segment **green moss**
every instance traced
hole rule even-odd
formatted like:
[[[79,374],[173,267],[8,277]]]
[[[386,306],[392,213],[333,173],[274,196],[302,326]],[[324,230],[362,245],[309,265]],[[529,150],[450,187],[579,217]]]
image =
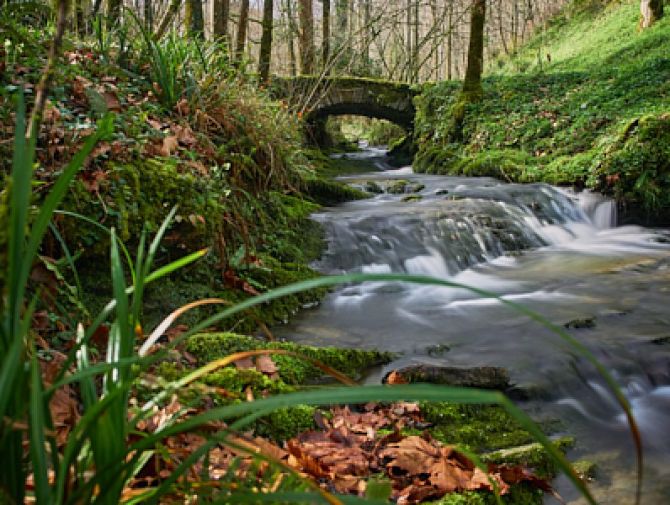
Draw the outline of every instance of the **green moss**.
[[[317,360],[337,370],[355,378],[371,367],[383,363],[389,362],[392,358],[392,354],[373,351],[366,351],[350,349],[320,348],[289,343],[277,342],[265,342],[256,338],[243,336],[230,333],[213,333],[193,336],[187,343],[187,350],[198,358],[201,363],[206,363],[235,352],[259,349],[284,349]],[[323,377],[324,373],[304,360],[287,356],[276,356],[272,357],[279,367],[279,373],[282,380],[291,385],[300,385],[312,380]]]
[[[642,204],[649,210],[657,210],[670,207],[670,113],[655,115],[647,115],[629,122],[621,130],[615,140],[608,145],[590,181],[592,185],[598,189],[614,194],[617,198]]]
[[[286,384],[280,379],[272,380],[268,376],[253,369],[242,370],[229,366],[215,371],[204,376],[200,382],[209,386],[214,386],[225,393],[207,393],[208,397],[217,405],[221,406],[246,400],[248,390],[252,393],[255,398],[272,395],[294,392],[295,388]],[[315,428],[314,415],[316,408],[309,406],[299,405],[294,407],[278,409],[266,416],[260,418],[253,424],[252,429],[256,435],[270,438],[278,442],[292,438],[302,432]],[[155,368],[154,373],[167,381],[174,381],[182,377],[188,372],[172,362],[162,362]],[[181,401],[186,405],[197,405],[202,403],[202,398],[197,392],[197,387],[179,391]]]
[[[490,492],[476,491],[460,493],[452,493],[445,495],[441,500],[425,503],[435,505],[494,505],[498,503],[494,494]],[[540,490],[526,484],[512,486],[508,494],[501,496],[502,503],[513,505],[542,505],[545,494]]]
[[[315,429],[314,413],[316,412],[316,408],[304,405],[300,405],[289,408],[281,408],[274,411],[270,414],[258,420],[255,424],[254,428],[257,435],[268,437],[278,442],[290,439],[305,431]]]
[[[475,452],[489,451],[502,448],[513,447],[533,442],[533,437],[516,423],[502,407],[487,405],[462,405],[443,403],[427,403],[420,406],[426,420],[434,425],[430,432],[435,438],[449,444],[459,444]]]

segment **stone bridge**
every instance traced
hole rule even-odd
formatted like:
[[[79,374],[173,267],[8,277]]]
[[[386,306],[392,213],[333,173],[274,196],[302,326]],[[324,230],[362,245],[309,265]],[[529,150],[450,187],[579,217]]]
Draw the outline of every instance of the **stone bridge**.
[[[388,120],[411,132],[413,128],[415,112],[413,97],[419,93],[408,84],[374,79],[347,77],[328,77],[301,76],[290,78],[275,77],[272,81],[272,92],[275,97],[287,100],[292,106],[297,107],[304,112],[309,140],[321,146],[327,145],[329,140],[325,128],[327,117],[337,115],[356,115]]]

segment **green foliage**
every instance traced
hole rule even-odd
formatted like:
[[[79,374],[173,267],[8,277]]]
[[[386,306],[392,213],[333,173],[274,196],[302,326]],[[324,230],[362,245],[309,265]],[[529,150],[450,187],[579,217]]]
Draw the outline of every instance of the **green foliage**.
[[[389,353],[329,347],[320,348],[285,342],[266,342],[255,338],[230,333],[198,334],[189,339],[186,349],[200,360],[202,364],[238,352],[261,349],[282,349],[315,359],[345,374],[356,378],[363,372],[373,366],[389,362],[393,356]],[[300,385],[312,380],[322,378],[325,373],[306,361],[289,356],[278,356],[273,357],[279,368],[279,374],[283,381],[290,385]]]
[[[662,170],[656,174],[650,169],[653,162],[663,166],[663,147],[653,152],[649,144],[635,152],[633,139],[629,144],[618,139],[627,126],[649,117],[659,117],[668,110],[670,91],[670,63],[666,49],[670,43],[670,20],[663,19],[651,29],[638,33],[639,2],[613,2],[605,9],[579,9],[577,13],[567,11],[545,31],[541,32],[507,64],[487,77],[484,83],[485,94],[481,102],[467,105],[463,111],[462,138],[456,143],[452,137],[453,120],[458,111],[458,93],[453,83],[446,82],[426,87],[423,94],[417,99],[416,135],[419,148],[416,161],[416,170],[450,174],[489,175],[520,182],[541,181],[557,184],[575,184],[603,190],[605,176],[621,172],[622,183],[609,190],[627,202],[657,209],[668,206],[663,197],[670,188]],[[551,61],[540,66],[533,66],[538,51],[551,55]],[[624,160],[638,166],[627,173],[622,168]],[[517,74],[520,62],[528,62],[526,74]],[[665,142],[664,134],[654,126],[661,143]]]
[[[670,207],[670,194],[667,189],[670,185],[670,113],[658,115],[649,115],[636,119],[626,126],[615,140],[607,145],[599,160],[597,167],[591,175],[591,185],[603,191],[613,193],[617,198],[644,205],[648,211]]]

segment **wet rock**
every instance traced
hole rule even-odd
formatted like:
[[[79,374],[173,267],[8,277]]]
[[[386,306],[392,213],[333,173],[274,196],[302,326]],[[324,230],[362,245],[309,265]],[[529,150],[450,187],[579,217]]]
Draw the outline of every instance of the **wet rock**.
[[[590,318],[574,319],[564,324],[564,327],[570,329],[590,329],[596,327],[596,320],[595,316]]]
[[[573,467],[578,476],[583,480],[587,481],[591,481],[595,478],[597,469],[597,464],[591,461],[587,460],[580,460],[573,463],[572,464]]]
[[[388,376],[394,373],[408,383],[431,383],[462,387],[470,387],[486,389],[507,390],[510,386],[510,377],[508,372],[505,368],[488,366],[482,367],[444,367],[420,364],[410,366],[391,372],[382,380],[386,384]]]
[[[374,181],[367,181],[364,186],[364,190],[370,193],[379,194],[383,193],[384,191],[382,187]]]
[[[397,180],[389,183],[386,188],[386,192],[390,194],[403,194],[406,192],[406,188],[409,184],[409,181],[405,180]]]
[[[450,346],[442,344],[438,344],[436,345],[432,345],[426,348],[426,353],[430,356],[435,357],[439,357],[450,351]]]
[[[670,335],[665,335],[667,336],[658,337],[651,340],[651,343],[655,345],[666,345],[670,344]]]
[[[409,185],[405,188],[405,192],[412,193],[417,193],[425,189],[425,185],[420,183],[414,183]]]
[[[445,189],[437,189],[439,190],[435,191],[435,195],[440,196],[445,195],[449,193],[449,190]]]
[[[422,200],[424,198],[420,195],[415,195],[410,195],[406,196],[401,199],[402,202],[414,202]]]

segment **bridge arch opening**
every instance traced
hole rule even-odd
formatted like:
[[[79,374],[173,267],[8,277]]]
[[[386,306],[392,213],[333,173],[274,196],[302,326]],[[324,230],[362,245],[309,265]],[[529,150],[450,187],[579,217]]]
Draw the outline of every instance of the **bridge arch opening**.
[[[377,104],[353,103],[338,103],[320,107],[306,117],[307,133],[310,142],[320,147],[331,147],[336,139],[332,138],[332,125],[338,123],[349,122],[355,125],[366,126],[376,124],[387,124],[389,130],[393,129],[399,133],[396,137],[399,138],[411,134],[413,127],[413,112],[409,113]]]
[[[361,115],[349,114],[345,115],[332,115],[327,118],[325,126],[325,131],[331,146],[344,149],[358,147],[362,141],[370,146],[390,146],[403,139],[407,134],[407,130],[393,122],[385,119],[373,118]]]

